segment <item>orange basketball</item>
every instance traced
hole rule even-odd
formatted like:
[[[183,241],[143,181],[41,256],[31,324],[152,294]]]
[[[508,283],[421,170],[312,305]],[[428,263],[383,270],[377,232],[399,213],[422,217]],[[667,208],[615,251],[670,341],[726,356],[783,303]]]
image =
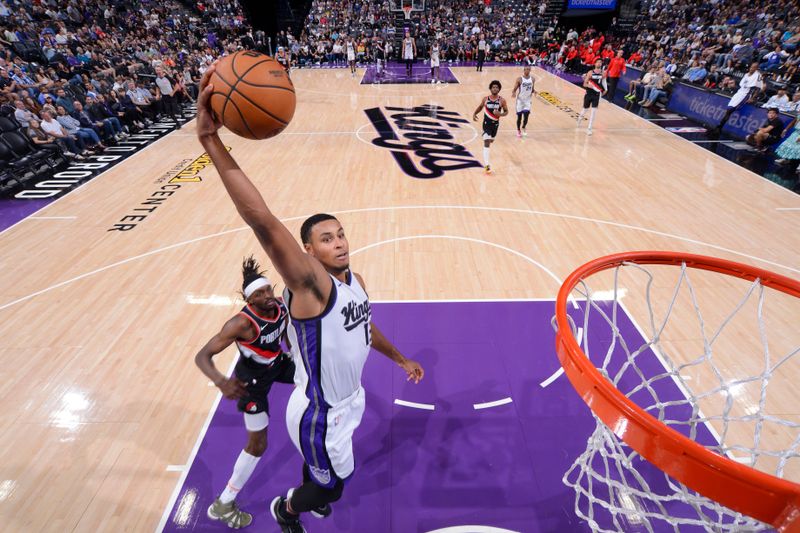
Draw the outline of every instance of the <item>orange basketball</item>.
[[[249,139],[266,139],[277,135],[289,124],[295,111],[296,99],[293,85],[283,66],[272,58],[254,51],[241,51],[220,59],[209,81],[213,86],[213,92],[210,98],[210,105],[225,127],[236,134]]]

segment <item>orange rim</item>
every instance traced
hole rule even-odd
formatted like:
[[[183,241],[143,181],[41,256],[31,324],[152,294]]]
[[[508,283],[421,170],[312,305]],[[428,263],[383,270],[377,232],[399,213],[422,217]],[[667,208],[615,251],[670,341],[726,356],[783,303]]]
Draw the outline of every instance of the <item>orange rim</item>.
[[[581,280],[601,271],[614,268],[624,263],[678,265],[685,263],[687,267],[717,272],[752,281],[759,278],[762,285],[800,298],[800,282],[756,267],[711,257],[673,252],[642,251],[609,255],[588,262],[571,273],[561,286],[556,303],[556,348],[561,364],[573,386],[597,416],[628,445],[667,474],[699,493],[729,508],[769,524],[784,532],[800,532],[800,485],[759,471],[717,454],[660,422],[622,394],[612,383],[604,378],[583,352],[572,333],[567,317],[567,303],[571,292]]]

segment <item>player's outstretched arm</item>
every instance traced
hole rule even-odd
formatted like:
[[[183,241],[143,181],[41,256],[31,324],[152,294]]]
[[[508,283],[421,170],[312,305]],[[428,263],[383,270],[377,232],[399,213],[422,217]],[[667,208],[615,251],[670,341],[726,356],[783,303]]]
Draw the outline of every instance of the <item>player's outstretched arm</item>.
[[[252,229],[280,275],[291,290],[296,291],[312,288],[317,288],[315,292],[328,293],[328,288],[317,286],[317,281],[330,283],[329,277],[320,263],[303,251],[287,229],[269,209],[263,197],[248,177],[241,169],[225,147],[218,135],[218,130],[222,124],[220,119],[214,115],[209,102],[214,87],[208,83],[215,67],[213,66],[206,71],[201,82],[201,91],[197,104],[197,136],[212,160],[220,175],[222,181],[242,218]]]
[[[221,331],[211,338],[195,356],[195,363],[198,367],[221,391],[227,399],[237,399],[245,394],[245,385],[235,377],[228,378],[217,369],[213,362],[213,357],[227,348],[238,338],[251,338],[253,326],[242,315],[237,315],[226,322]]]

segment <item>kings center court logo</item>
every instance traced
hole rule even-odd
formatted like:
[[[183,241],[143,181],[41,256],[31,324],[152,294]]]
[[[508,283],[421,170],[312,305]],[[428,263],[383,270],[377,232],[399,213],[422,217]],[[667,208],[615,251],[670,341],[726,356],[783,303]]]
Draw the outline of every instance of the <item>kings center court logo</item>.
[[[457,139],[474,130],[463,126],[470,123],[456,112],[446,110],[440,106],[427,104],[408,108],[387,106],[366,109],[365,113],[378,134],[371,142],[377,147],[389,150],[392,156],[405,174],[418,179],[441,178],[445,173],[470,168],[482,168],[483,166]]]

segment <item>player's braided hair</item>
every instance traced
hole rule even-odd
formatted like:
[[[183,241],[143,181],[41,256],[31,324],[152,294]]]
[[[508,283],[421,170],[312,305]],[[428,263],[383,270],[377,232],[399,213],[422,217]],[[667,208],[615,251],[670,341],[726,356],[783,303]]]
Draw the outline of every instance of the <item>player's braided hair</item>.
[[[244,290],[251,282],[260,277],[266,272],[262,271],[260,266],[252,254],[243,260],[242,267],[243,282],[242,285],[242,295],[244,298]]]

